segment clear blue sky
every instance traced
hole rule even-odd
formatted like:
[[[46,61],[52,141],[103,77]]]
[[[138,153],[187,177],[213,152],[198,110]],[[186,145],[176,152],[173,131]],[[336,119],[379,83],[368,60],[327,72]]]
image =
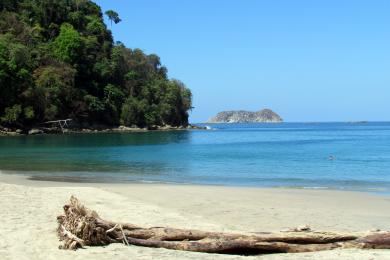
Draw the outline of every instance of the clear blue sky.
[[[162,63],[168,67],[170,77],[180,79],[192,90],[194,97],[194,109],[191,114],[190,121],[195,123],[205,121],[219,111],[240,109],[257,110],[266,107],[273,109],[287,121],[341,121],[364,120],[390,120],[390,1],[384,0],[208,0],[98,0],[104,11],[112,9],[118,12],[123,21],[112,28],[115,39],[124,43],[131,48],[137,47],[148,53],[156,53],[161,57]]]

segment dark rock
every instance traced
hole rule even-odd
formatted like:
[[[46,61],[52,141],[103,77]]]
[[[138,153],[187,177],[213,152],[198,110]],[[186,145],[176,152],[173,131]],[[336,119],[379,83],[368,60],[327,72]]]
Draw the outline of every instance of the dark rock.
[[[207,130],[207,127],[205,126],[189,125],[188,124],[187,129],[200,130]]]

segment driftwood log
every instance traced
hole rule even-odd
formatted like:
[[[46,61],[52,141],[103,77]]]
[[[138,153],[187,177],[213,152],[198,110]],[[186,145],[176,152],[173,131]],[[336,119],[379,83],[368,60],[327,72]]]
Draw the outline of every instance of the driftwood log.
[[[390,232],[333,233],[333,232],[294,231],[274,233],[262,232],[250,234],[233,234],[169,228],[161,227],[142,228],[132,224],[122,224],[101,219],[96,212],[86,208],[76,198],[72,196],[69,204],[64,206],[64,215],[57,216],[58,224],[58,235],[63,242],[60,248],[73,250],[86,246],[103,246],[112,243],[123,243],[127,245],[131,245],[189,251],[210,253],[233,254],[250,255],[276,253],[287,253],[308,252],[334,249],[339,248],[352,248],[373,249],[377,248],[390,249]]]

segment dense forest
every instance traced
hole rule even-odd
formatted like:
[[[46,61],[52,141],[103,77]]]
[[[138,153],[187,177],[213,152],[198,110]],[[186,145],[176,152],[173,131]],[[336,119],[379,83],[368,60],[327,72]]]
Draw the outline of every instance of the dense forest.
[[[91,0],[0,0],[0,124],[9,127],[20,127],[33,126],[51,120],[70,118],[75,122],[113,126],[119,125],[145,127],[160,125],[184,126],[188,124],[188,112],[191,108],[191,92],[181,81],[168,79],[167,68],[161,65],[159,56],[152,54],[148,55],[139,49],[129,49],[119,42],[114,42],[113,37],[103,19],[103,15],[107,15],[112,26],[122,21],[119,15],[111,10],[103,14],[101,8]]]

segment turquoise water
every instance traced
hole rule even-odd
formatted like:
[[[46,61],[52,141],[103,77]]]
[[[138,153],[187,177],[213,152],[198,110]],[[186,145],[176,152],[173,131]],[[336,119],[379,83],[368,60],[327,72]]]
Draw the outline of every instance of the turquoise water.
[[[7,173],[28,175],[31,179],[84,182],[130,182],[134,181],[228,185],[241,186],[325,188],[369,191],[390,192],[390,123],[363,123],[359,124],[339,123],[285,123],[281,124],[208,124],[215,130],[203,131],[141,132],[137,133],[55,135],[20,137],[0,137],[0,171]]]

